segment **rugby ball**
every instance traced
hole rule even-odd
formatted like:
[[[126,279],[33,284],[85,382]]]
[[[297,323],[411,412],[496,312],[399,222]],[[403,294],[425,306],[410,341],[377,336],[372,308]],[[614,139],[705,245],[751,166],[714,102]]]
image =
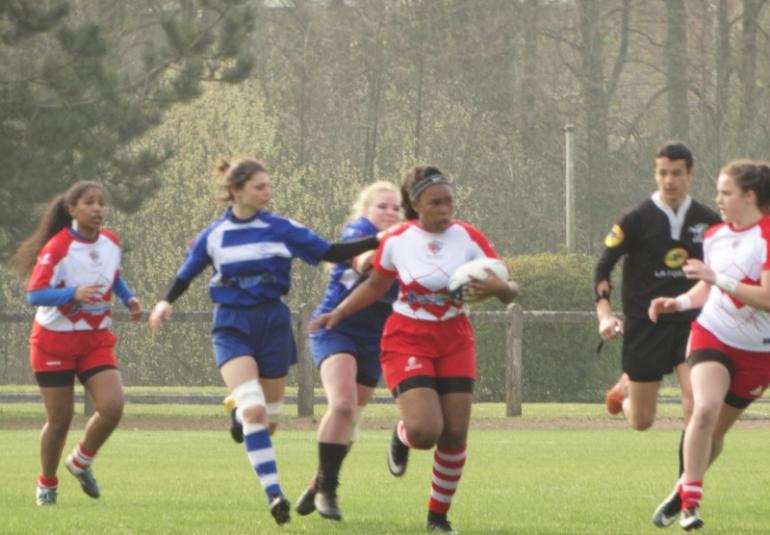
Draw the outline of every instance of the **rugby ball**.
[[[504,280],[509,280],[509,273],[507,267],[500,259],[485,257],[472,260],[463,264],[457,268],[450,278],[447,286],[449,295],[453,300],[465,302],[472,302],[480,300],[482,298],[464,295],[464,286],[474,279],[483,280],[488,277],[487,268],[491,269],[497,276]]]

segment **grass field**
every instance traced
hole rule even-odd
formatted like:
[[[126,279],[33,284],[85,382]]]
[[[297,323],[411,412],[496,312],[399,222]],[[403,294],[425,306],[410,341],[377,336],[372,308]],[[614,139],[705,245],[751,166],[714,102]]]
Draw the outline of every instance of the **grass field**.
[[[346,520],[338,524],[315,515],[293,518],[290,525],[275,527],[241,446],[230,441],[219,406],[128,405],[124,423],[101,452],[95,470],[104,494],[98,501],[86,497],[66,471],[60,471],[60,504],[45,510],[34,506],[34,483],[38,470],[37,445],[42,413],[38,404],[0,404],[0,533],[225,534],[256,533],[424,533],[431,460],[428,452],[413,452],[406,476],[399,480],[389,475],[384,462],[389,433],[386,429],[395,416],[392,405],[370,406],[364,430],[343,467],[340,503]],[[471,434],[467,464],[450,516],[460,533],[552,534],[663,533],[650,523],[651,512],[673,484],[679,433],[675,421],[661,421],[661,428],[642,433],[627,430],[620,421],[603,416],[601,405],[525,405],[523,419],[504,419],[502,404],[486,404],[475,407],[477,422]],[[708,475],[703,513],[706,521],[705,533],[767,533],[770,516],[770,468],[767,460],[770,437],[764,407],[759,406],[754,419],[743,423],[730,434],[724,455]],[[310,420],[286,417],[284,428],[274,438],[283,488],[292,501],[303,489],[315,467],[315,438]],[[68,448],[77,440],[83,419],[76,420]],[[677,406],[663,407],[663,416],[676,416]],[[682,532],[675,524],[666,531]]]

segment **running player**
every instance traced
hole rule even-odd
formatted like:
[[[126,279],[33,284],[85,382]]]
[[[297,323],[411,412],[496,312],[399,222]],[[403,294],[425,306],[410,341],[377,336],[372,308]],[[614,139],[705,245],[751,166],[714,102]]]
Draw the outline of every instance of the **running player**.
[[[30,340],[30,361],[47,413],[40,440],[41,473],[37,481],[36,500],[39,506],[56,505],[58,496],[57,471],[74,412],[74,378],[77,377],[93,400],[95,411],[87,423],[83,436],[65,462],[66,469],[75,476],[88,496],[98,499],[100,491],[91,468],[94,458],[120,421],[124,404],[122,385],[114,352],[116,337],[110,330],[111,320],[110,299],[115,293],[128,308],[131,320],[138,320],[142,313],[140,304],[121,276],[121,248],[117,235],[101,227],[106,215],[106,195],[102,184],[81,181],[51,201],[34,233],[21,244],[10,263],[22,274],[29,274],[28,302],[37,307]]]
[[[769,163],[738,160],[730,163],[722,169],[718,180],[716,201],[725,222],[708,230],[704,244],[704,262],[691,258],[683,268],[687,278],[699,281],[692,289],[673,298],[656,298],[649,306],[649,317],[653,322],[662,320],[661,315],[703,308],[696,321],[692,323],[688,361],[694,397],[694,410],[686,431],[684,446],[684,473],[677,484],[681,505],[680,526],[686,530],[697,529],[704,524],[700,512],[705,472],[722,451],[725,435],[743,411],[770,386],[770,245],[770,167]]]
[[[381,363],[386,384],[394,395],[401,419],[395,427],[388,457],[389,469],[393,475],[400,476],[405,472],[410,448],[435,449],[427,525],[430,531],[456,533],[447,517],[466,460],[466,444],[473,388],[476,376],[476,358],[472,328],[462,303],[452,300],[447,293],[448,278],[461,264],[476,258],[497,256],[484,235],[466,223],[452,219],[455,209],[453,188],[449,179],[435,166],[418,166],[406,174],[402,183],[402,201],[408,221],[393,231],[384,239],[375,256],[371,275],[331,312],[320,314],[311,325],[311,329],[333,329],[345,318],[373,303],[386,294],[395,279],[399,279],[399,296],[385,325],[381,345]],[[502,302],[508,303],[519,293],[515,283],[508,283],[490,272],[486,279],[474,282],[471,292],[479,297],[495,296]]]
[[[690,321],[697,315],[697,310],[677,312],[655,325],[647,316],[648,303],[656,297],[684,292],[694,284],[685,278],[682,267],[689,258],[701,259],[704,233],[708,227],[721,221],[716,213],[691,198],[688,192],[694,176],[692,153],[681,143],[672,142],[664,145],[657,152],[655,162],[655,178],[658,188],[653,195],[621,218],[605,239],[606,247],[595,269],[594,284],[600,335],[605,342],[611,340],[623,332],[622,375],[614,387],[607,392],[607,409],[612,414],[623,412],[630,425],[637,430],[647,430],[655,420],[658,392],[663,377],[675,370],[680,386],[685,427],[692,410],[692,395],[685,355]],[[614,315],[610,302],[610,275],[615,265],[624,255],[622,300],[625,323]],[[658,525],[672,522],[680,508],[677,492],[673,492],[656,510],[653,521]],[[683,469],[682,452],[684,433],[679,445],[680,473]]]
[[[171,318],[173,302],[186,290],[193,279],[209,266],[214,269],[209,285],[211,299],[216,304],[212,332],[215,360],[224,381],[236,402],[243,425],[244,441],[248,458],[266,493],[271,514],[279,525],[290,520],[290,505],[280,486],[275,456],[268,428],[268,418],[277,418],[281,411],[288,368],[296,362],[296,349],[291,327],[291,314],[281,298],[289,292],[291,260],[296,257],[314,266],[321,261],[337,262],[375,248],[379,242],[375,236],[359,240],[330,244],[303,226],[291,220],[268,212],[266,208],[272,196],[270,177],[264,165],[257,161],[246,159],[232,164],[222,160],[217,167],[221,199],[230,205],[222,216],[198,234],[189,250],[186,259],[164,298],[156,304],[150,317],[150,326],[154,331]]]
[[[319,424],[318,435],[319,465],[316,476],[297,501],[295,509],[302,516],[317,509],[322,517],[341,520],[341,513],[337,503],[336,492],[341,465],[355,438],[362,413],[381,375],[379,359],[382,330],[398,292],[398,284],[393,284],[390,291],[381,299],[342,322],[332,330],[321,330],[311,334],[311,342],[313,357],[318,366],[328,401],[327,410]],[[401,218],[400,195],[398,188],[389,182],[379,181],[368,186],[361,191],[353,207],[351,218],[343,232],[341,240],[353,239],[375,234],[399,222]],[[335,265],[324,297],[313,317],[333,309],[363,281],[372,268],[373,250]]]

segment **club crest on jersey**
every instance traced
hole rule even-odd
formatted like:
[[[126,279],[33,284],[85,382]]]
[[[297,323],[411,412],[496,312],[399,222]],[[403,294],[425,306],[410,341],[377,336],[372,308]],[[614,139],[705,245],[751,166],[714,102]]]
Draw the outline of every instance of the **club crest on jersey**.
[[[697,244],[703,243],[705,235],[706,230],[708,229],[709,225],[705,223],[699,223],[688,228],[688,232],[692,235],[692,243]]]
[[[619,225],[615,224],[611,230],[605,238],[604,242],[605,246],[611,248],[619,246],[623,242],[624,238],[624,234],[622,229]]]
[[[443,242],[436,240],[431,240],[433,241],[428,242],[428,248],[430,252],[434,255],[436,255],[440,252],[443,247]]]
[[[677,247],[670,250],[665,254],[664,259],[664,263],[667,267],[672,269],[681,268],[686,262],[688,257],[688,253],[685,248]]]
[[[88,252],[89,256],[89,258],[93,261],[91,262],[97,263],[99,260],[99,252],[96,250],[92,250]]]

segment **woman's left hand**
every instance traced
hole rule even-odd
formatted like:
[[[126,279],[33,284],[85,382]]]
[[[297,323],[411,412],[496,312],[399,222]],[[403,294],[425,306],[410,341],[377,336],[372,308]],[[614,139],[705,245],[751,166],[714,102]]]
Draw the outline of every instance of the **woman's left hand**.
[[[129,317],[131,321],[136,321],[140,320],[143,313],[143,310],[140,302],[138,298],[132,297],[128,302]]]
[[[502,279],[490,268],[485,268],[488,275],[485,279],[474,279],[466,285],[465,291],[469,297],[480,299],[495,296],[507,302],[518,296],[518,287],[516,283],[507,281]]]
[[[714,283],[716,276],[714,271],[706,264],[703,261],[695,259],[689,259],[683,267],[683,270],[687,279],[691,279],[702,280],[710,284]]]

